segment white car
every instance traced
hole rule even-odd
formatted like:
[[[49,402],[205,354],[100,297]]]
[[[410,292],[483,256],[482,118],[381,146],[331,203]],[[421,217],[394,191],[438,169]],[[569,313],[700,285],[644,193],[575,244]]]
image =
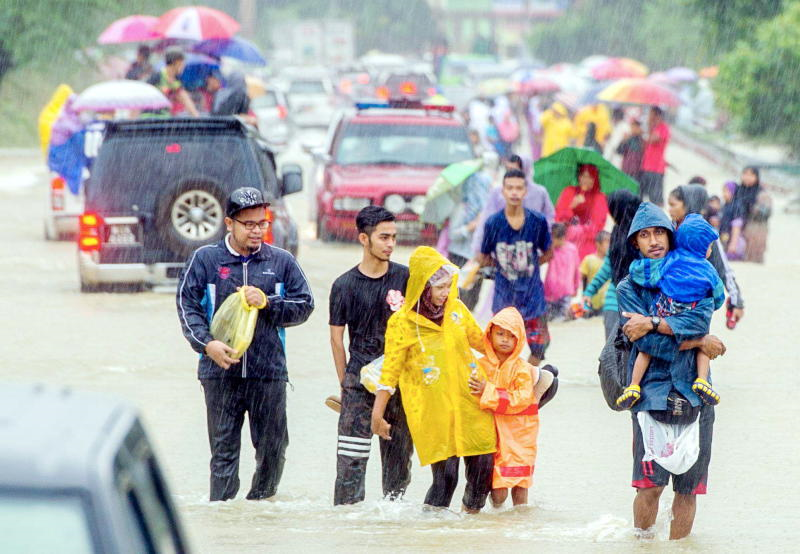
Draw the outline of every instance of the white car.
[[[334,100],[334,89],[331,81],[328,77],[318,76],[299,76],[293,78],[288,82],[287,95],[291,117],[294,124],[300,127],[312,127],[327,128],[332,120],[335,111]]]
[[[291,122],[288,111],[288,104],[283,93],[275,88],[265,88],[264,92],[253,96],[250,105],[257,118],[259,132],[271,146],[281,149],[287,146],[291,138],[292,131]]]

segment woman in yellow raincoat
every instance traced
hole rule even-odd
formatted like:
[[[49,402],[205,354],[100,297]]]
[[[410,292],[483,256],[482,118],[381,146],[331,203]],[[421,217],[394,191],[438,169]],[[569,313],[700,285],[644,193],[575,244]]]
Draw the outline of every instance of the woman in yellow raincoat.
[[[554,375],[546,369],[540,370],[520,357],[526,342],[525,322],[517,308],[510,307],[502,310],[495,315],[487,326],[484,338],[485,357],[479,360],[480,367],[487,376],[487,380],[473,378],[470,382],[473,393],[480,398],[480,407],[493,412],[498,438],[498,449],[494,456],[494,466],[492,482],[492,504],[498,508],[506,499],[511,488],[513,505],[526,504],[535,464],[539,426],[539,400],[554,381]]]
[[[542,128],[542,147],[541,156],[545,157],[569,145],[574,133],[574,127],[566,108],[561,102],[555,102],[550,108],[543,113],[540,119],[540,124]]]
[[[389,319],[386,333],[385,356],[372,416],[372,431],[385,439],[390,439],[390,427],[383,418],[388,399],[398,385],[402,391],[402,402],[411,435],[422,466],[432,464],[433,482],[425,498],[425,505],[448,508],[458,481],[459,457],[465,460],[467,484],[463,500],[463,510],[476,513],[483,507],[491,487],[492,455],[496,448],[496,435],[492,415],[480,409],[477,399],[470,394],[468,380],[478,366],[470,348],[483,352],[482,331],[467,308],[458,298],[456,267],[431,247],[419,247],[412,253],[404,306]]]

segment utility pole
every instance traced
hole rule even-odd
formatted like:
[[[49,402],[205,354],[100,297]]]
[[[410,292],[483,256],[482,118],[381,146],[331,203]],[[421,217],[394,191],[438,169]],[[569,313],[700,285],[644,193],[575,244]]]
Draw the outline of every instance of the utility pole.
[[[250,39],[254,38],[255,32],[255,27],[257,16],[257,11],[256,0],[239,0],[238,21],[240,22],[243,35]]]

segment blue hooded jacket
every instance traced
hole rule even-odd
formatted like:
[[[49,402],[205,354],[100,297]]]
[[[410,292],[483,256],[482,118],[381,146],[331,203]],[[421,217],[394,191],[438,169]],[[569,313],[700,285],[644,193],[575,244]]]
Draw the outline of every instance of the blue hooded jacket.
[[[630,272],[632,279],[640,285],[650,288],[658,288],[668,297],[682,303],[693,303],[712,295],[714,299],[714,308],[719,309],[725,302],[724,286],[716,270],[706,257],[709,246],[718,239],[718,233],[701,215],[692,213],[687,216],[674,234],[675,250],[670,251],[663,259],[640,258],[631,263]]]
[[[642,399],[634,406],[633,411],[667,410],[666,400],[671,390],[677,390],[694,406],[701,406],[701,400],[690,388],[697,375],[695,350],[679,351],[680,342],[708,334],[713,308],[713,300],[705,297],[691,309],[663,318],[672,330],[673,336],[652,331],[632,343],[628,367],[628,380],[630,380],[635,359],[640,351],[651,355],[651,361],[641,381]],[[620,312],[636,313],[648,315],[661,293],[658,288],[639,285],[630,275],[618,283],[617,296]],[[629,238],[642,229],[650,227],[663,227],[672,234],[674,230],[673,224],[661,209],[650,203],[642,203],[631,224]],[[621,315],[620,325],[624,325],[629,319]]]

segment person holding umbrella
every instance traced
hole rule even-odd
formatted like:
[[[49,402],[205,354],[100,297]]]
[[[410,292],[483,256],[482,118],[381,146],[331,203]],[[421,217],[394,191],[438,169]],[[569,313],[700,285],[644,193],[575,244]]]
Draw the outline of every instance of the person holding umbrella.
[[[126,79],[135,80],[147,81],[153,73],[153,67],[149,60],[151,54],[151,50],[149,46],[143,44],[138,47],[136,60],[131,65],[125,76]]]
[[[168,49],[165,54],[165,67],[158,73],[153,74],[148,82],[161,90],[172,104],[171,112],[173,116],[185,111],[195,117],[199,117],[199,113],[194,103],[179,78],[185,66],[185,55],[180,49]]]
[[[582,259],[595,251],[595,238],[598,232],[604,228],[608,214],[608,207],[605,194],[601,191],[598,168],[590,164],[583,164],[578,166],[577,185],[566,187],[561,194],[556,205],[556,221],[567,224],[567,240],[575,244],[578,248],[579,259]]]

